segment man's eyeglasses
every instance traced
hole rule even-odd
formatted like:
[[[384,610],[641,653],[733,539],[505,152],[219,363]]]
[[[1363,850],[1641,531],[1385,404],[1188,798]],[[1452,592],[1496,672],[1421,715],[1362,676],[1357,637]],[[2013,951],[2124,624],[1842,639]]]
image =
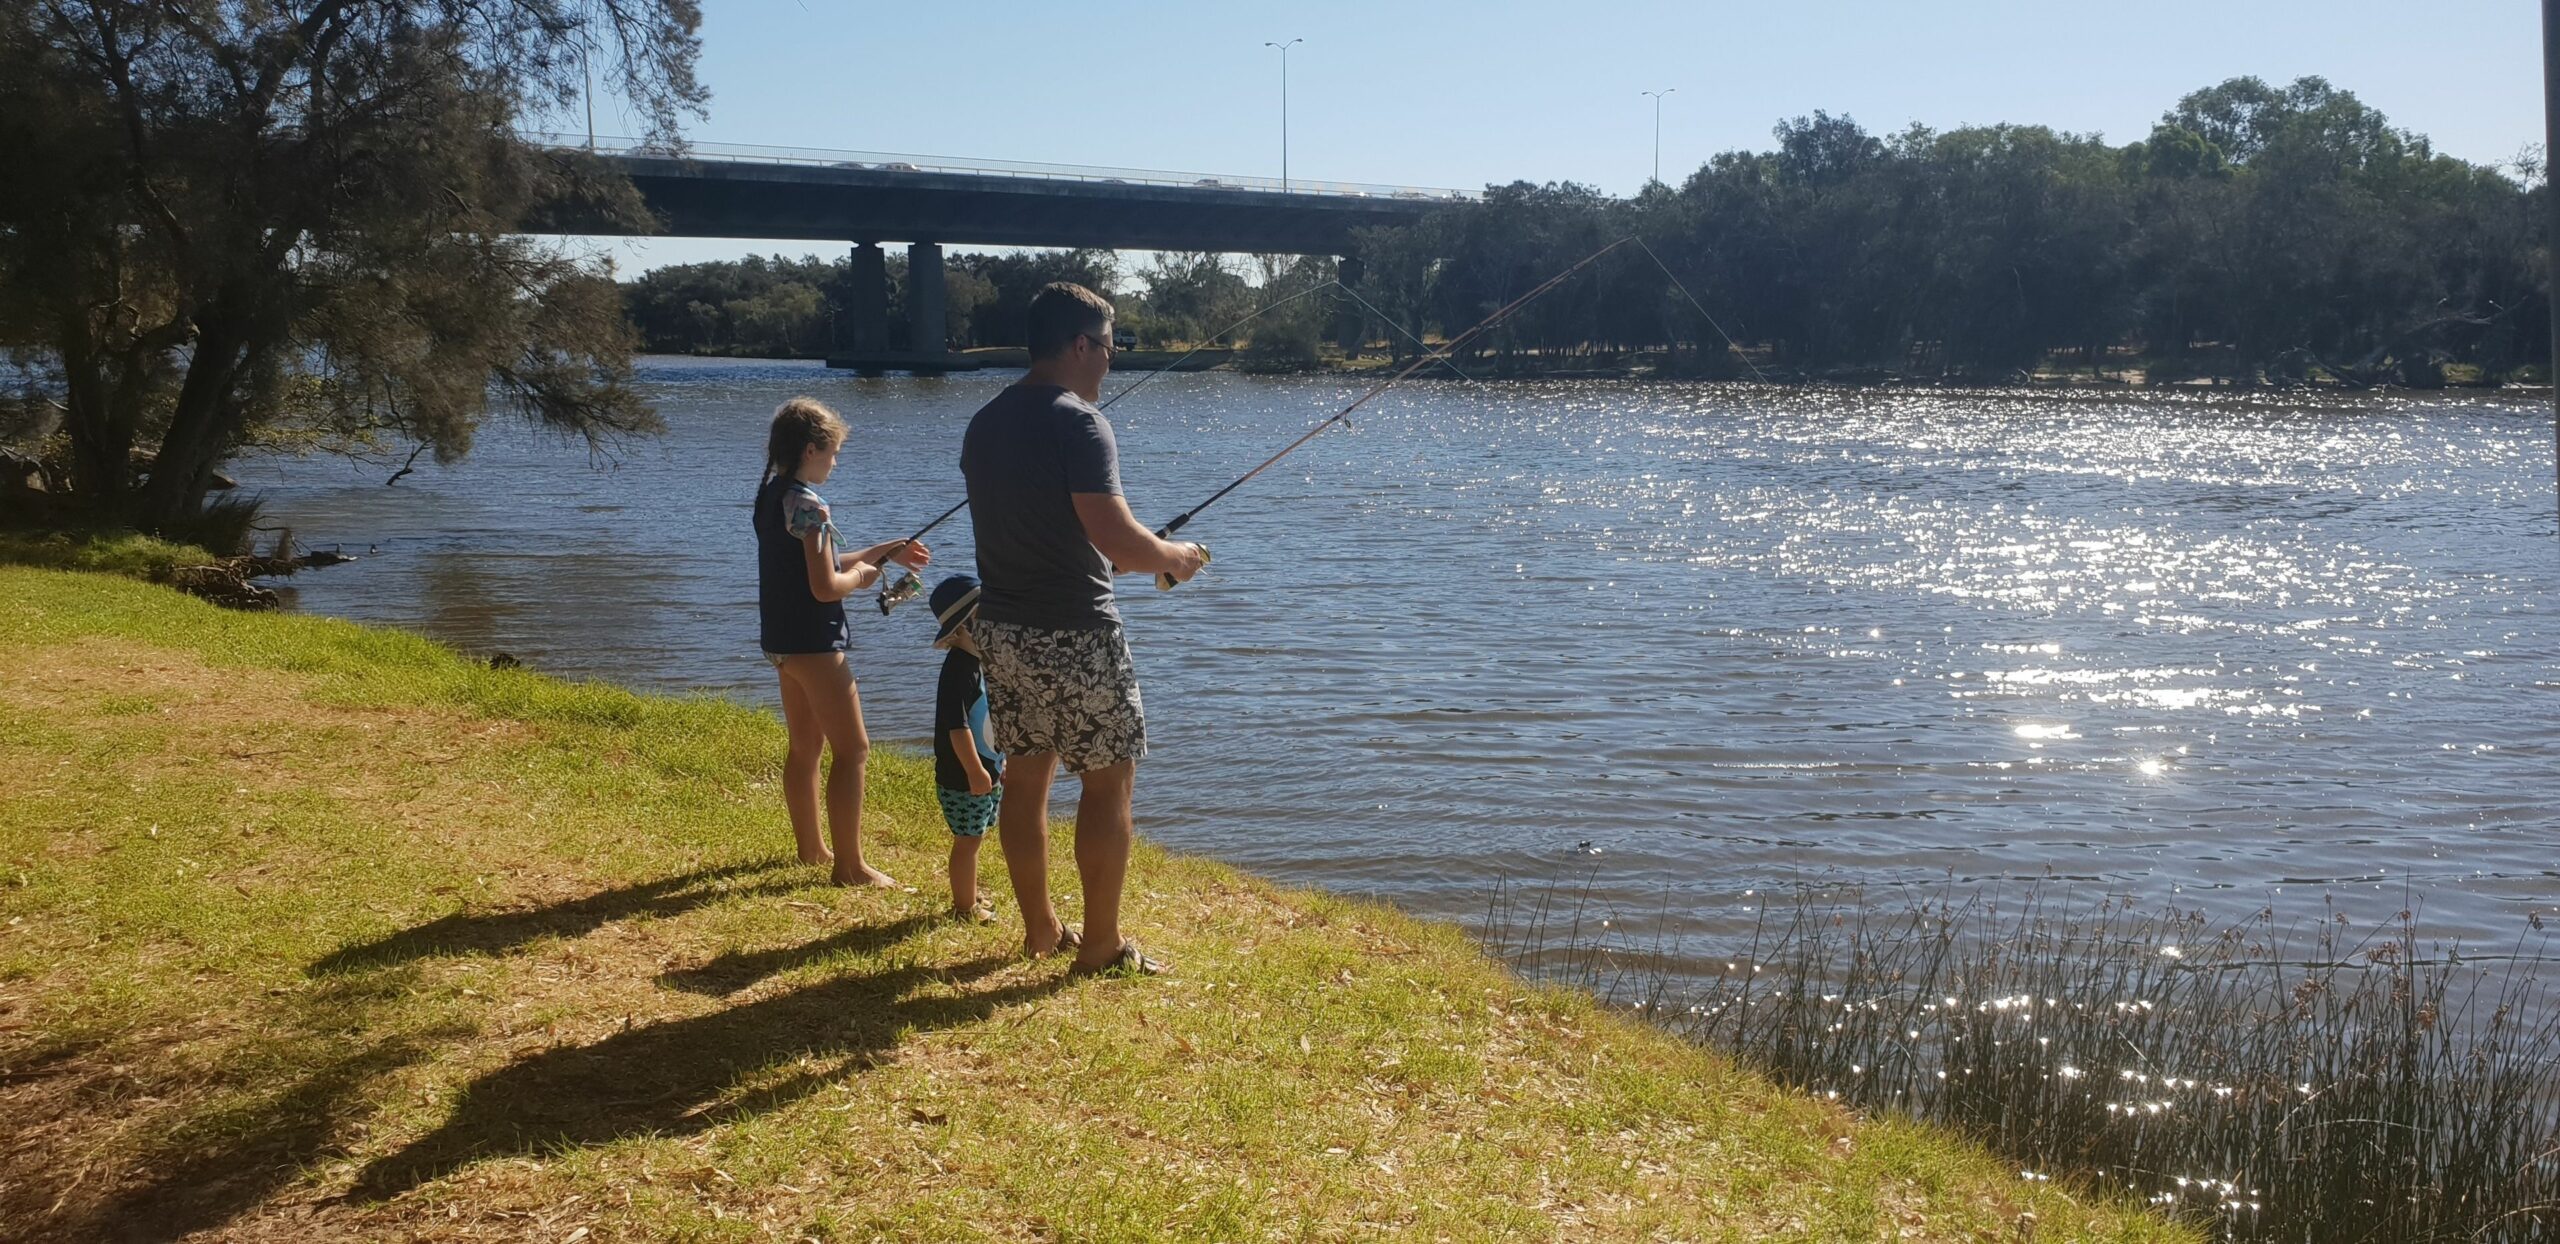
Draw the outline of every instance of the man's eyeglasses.
[[[1096,348],[1102,351],[1107,359],[1116,355],[1116,348],[1106,337],[1088,333],[1078,335]]]

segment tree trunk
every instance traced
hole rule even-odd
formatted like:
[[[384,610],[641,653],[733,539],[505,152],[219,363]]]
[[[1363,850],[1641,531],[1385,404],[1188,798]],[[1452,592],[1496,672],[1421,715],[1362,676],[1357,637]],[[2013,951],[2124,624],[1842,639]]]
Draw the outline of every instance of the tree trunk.
[[[247,353],[246,334],[218,317],[203,317],[189,366],[172,411],[171,421],[136,507],[136,521],[147,531],[164,532],[196,515],[222,450],[236,433],[240,409],[234,398]]]
[[[62,363],[66,381],[66,412],[63,423],[72,447],[72,480],[75,502],[99,515],[115,515],[121,510],[129,477],[135,428],[115,417],[121,403],[100,367],[85,333],[65,330]]]

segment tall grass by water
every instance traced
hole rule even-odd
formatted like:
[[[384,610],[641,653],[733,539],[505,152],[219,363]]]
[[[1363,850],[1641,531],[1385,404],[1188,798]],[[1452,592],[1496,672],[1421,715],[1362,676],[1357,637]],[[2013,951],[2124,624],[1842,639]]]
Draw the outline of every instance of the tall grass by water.
[[[1829,1099],[1955,1126],[2018,1161],[2023,1181],[2067,1180],[2120,1190],[2242,1241],[2544,1241],[2560,1239],[2560,1014],[2533,967],[2550,947],[2539,921],[2496,955],[2428,945],[2414,909],[2378,925],[2280,922],[2271,911],[2220,926],[2198,911],[2147,910],[2125,899],[2081,901],[2040,888],[1878,900],[1861,892],[1806,889],[1769,898],[1751,935],[1726,951],[1667,943],[1561,885],[1496,892],[1487,940],[1521,971],[1579,984]]]

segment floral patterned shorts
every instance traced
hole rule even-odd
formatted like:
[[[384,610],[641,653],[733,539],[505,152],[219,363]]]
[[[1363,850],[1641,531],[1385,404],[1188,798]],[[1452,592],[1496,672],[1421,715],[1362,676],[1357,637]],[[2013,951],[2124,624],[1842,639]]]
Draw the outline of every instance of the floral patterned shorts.
[[[1058,630],[978,619],[969,625],[981,651],[996,749],[1009,756],[1051,751],[1072,772],[1083,773],[1143,757],[1147,752],[1142,701],[1122,628]]]

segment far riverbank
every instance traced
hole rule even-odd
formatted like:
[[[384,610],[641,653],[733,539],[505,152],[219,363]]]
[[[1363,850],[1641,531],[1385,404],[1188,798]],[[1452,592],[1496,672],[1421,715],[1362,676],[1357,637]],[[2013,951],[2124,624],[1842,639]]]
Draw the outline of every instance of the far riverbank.
[[[1417,378],[1493,381],[1626,380],[1677,382],[1755,381],[1798,386],[1905,389],[2029,389],[2404,392],[2463,390],[2533,390],[2547,385],[2537,368],[2502,375],[2463,365],[2448,365],[2402,375],[2359,378],[2313,366],[2232,374],[2206,361],[2120,357],[2090,362],[2060,355],[2036,367],[1993,375],[1873,365],[1802,370],[1762,357],[1685,350],[1487,354],[1421,370]],[[1114,375],[1126,379],[1160,371],[1193,372],[1229,371],[1263,375],[1359,375],[1401,369],[1417,356],[1378,349],[1349,355],[1329,347],[1310,358],[1257,353],[1249,346],[1128,349],[1114,356]],[[706,352],[642,357],[810,362],[864,374],[940,374],[1028,368],[1028,351],[1020,347],[973,347],[926,359],[905,352],[866,356]]]

